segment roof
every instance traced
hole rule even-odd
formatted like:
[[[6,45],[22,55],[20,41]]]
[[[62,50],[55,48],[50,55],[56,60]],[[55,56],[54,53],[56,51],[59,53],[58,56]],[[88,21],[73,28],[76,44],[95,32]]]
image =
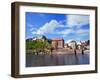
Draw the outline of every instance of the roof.
[[[69,42],[75,42],[76,44],[76,41],[72,40],[72,41]]]
[[[65,40],[62,38],[54,38],[56,39],[51,39],[54,41]]]

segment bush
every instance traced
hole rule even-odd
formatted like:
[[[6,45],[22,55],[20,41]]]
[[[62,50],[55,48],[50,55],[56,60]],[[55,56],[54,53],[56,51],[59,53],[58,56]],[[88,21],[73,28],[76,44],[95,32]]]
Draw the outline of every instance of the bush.
[[[52,48],[50,43],[49,42],[45,40],[46,41],[26,41],[26,50],[33,50],[34,53],[34,51],[38,54],[40,52],[47,52],[45,50],[47,49],[51,51],[51,47]]]

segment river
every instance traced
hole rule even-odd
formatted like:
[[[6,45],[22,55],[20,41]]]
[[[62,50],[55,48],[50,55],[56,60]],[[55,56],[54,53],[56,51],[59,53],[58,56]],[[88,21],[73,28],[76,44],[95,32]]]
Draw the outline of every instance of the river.
[[[26,67],[34,67],[39,66],[37,67],[42,66],[53,66],[68,65],[78,65],[85,64],[89,64],[90,60],[89,62],[89,53],[85,53],[84,55],[80,54],[74,55],[76,54],[59,54],[45,55],[47,54],[43,55],[39,55],[27,54],[26,57]]]

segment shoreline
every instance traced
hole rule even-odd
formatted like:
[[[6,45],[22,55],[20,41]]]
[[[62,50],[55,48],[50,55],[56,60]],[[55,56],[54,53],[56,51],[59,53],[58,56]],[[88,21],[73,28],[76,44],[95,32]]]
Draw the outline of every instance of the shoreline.
[[[75,54],[73,50],[71,49],[64,49],[66,48],[62,49],[52,50],[52,52],[50,53],[42,53],[44,52],[40,53],[38,53],[42,55],[43,54],[47,55],[45,54],[49,55],[54,54]],[[32,54],[30,53],[35,54],[33,51],[34,50],[26,50],[27,55],[28,54]],[[76,50],[76,54],[82,54],[82,50]],[[84,50],[84,54],[87,54],[88,53],[89,55],[90,51],[91,50]]]

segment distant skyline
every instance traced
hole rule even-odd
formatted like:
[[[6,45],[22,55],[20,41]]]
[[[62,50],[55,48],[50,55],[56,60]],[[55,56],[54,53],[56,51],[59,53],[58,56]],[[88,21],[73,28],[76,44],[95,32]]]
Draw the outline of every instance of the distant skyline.
[[[79,41],[90,40],[90,30],[89,15],[84,15],[68,14],[59,14],[43,13],[38,13],[30,12],[26,12],[25,16],[26,16],[26,40],[27,38],[31,38],[35,36],[37,35],[35,34],[43,35],[50,39],[58,38],[62,38],[66,41],[64,42],[67,42],[71,40]]]

